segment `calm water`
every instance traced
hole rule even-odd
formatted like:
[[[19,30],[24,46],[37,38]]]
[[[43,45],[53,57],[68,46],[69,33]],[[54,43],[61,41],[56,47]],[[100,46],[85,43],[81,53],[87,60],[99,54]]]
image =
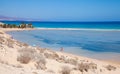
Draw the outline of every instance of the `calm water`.
[[[45,48],[52,48],[50,49],[59,51],[61,47],[63,47],[65,52],[67,52],[75,54],[84,56],[89,57],[100,59],[111,59],[120,60],[120,59],[118,59],[120,56],[120,32],[118,31],[82,31],[72,30],[70,31],[66,30],[68,31],[62,30],[35,30],[33,31],[25,31],[13,32],[9,32],[13,37],[14,38],[21,41],[29,44],[33,46],[35,45],[38,46]]]
[[[34,26],[37,27],[54,28],[82,28],[97,29],[101,29],[101,30],[96,31],[96,30],[62,30],[34,30],[30,31],[8,32],[10,34],[16,39],[29,44],[33,46],[35,45],[38,46],[46,48],[52,48],[50,49],[59,51],[61,47],[63,47],[65,52],[67,52],[79,55],[95,58],[99,59],[103,59],[118,60],[120,61],[120,59],[118,59],[120,56],[120,31],[102,31],[102,29],[112,29],[116,29],[114,30],[120,29],[120,23],[92,23],[72,23],[47,23],[33,22]],[[16,22],[19,23],[21,22]]]
[[[23,22],[26,23],[31,23],[35,26],[33,27],[40,28],[78,28],[91,29],[120,29],[120,22]],[[21,21],[3,21],[4,23],[11,24],[17,24],[17,25],[21,24]]]
[[[66,30],[68,31],[62,30],[54,30],[56,31],[52,30],[35,30],[31,31],[25,31],[13,32],[9,32],[9,34],[10,34],[15,38],[19,40],[30,44],[31,45],[35,45],[43,47],[77,47],[87,50],[98,52],[115,52],[120,53],[120,32],[118,31],[86,31]]]

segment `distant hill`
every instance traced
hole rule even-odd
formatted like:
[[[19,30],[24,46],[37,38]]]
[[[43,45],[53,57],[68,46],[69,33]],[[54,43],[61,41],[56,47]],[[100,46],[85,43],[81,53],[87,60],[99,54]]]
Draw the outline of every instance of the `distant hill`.
[[[0,14],[0,20],[12,20],[12,18],[4,16],[1,16]]]
[[[15,17],[4,16],[0,15],[0,21],[40,21],[37,19],[23,18]]]

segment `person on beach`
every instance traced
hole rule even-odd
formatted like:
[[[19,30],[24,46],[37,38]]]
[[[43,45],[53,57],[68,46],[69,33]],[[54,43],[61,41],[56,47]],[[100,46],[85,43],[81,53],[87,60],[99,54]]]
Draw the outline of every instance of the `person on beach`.
[[[64,51],[63,47],[61,47],[60,51]]]
[[[13,39],[12,35],[11,38]]]

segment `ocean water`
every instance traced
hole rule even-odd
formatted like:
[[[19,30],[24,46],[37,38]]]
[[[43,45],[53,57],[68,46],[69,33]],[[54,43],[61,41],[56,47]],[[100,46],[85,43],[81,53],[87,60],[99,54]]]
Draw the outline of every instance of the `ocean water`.
[[[38,27],[41,28],[73,28],[96,29],[101,29],[99,30],[39,30],[23,31],[16,31],[8,32],[9,34],[13,36],[13,38],[19,40],[19,41],[27,43],[33,46],[37,46],[45,48],[49,48],[56,51],[59,51],[62,46],[64,48],[64,52],[68,52],[73,54],[80,55],[84,56],[89,57],[100,59],[115,60],[120,61],[120,31],[117,30],[120,29],[120,23],[116,22],[117,23],[98,23],[94,24],[90,23],[82,23],[84,24],[76,23],[55,23],[57,22],[53,23],[41,23],[35,22],[38,23],[34,25],[35,21],[33,24],[33,25],[38,28]],[[109,31],[106,31],[109,29],[114,29],[114,32],[113,30]],[[107,29],[106,30],[102,30],[105,29]],[[17,23],[19,23],[18,21]]]
[[[119,29],[120,31],[120,22],[38,22],[30,21],[32,22],[28,21],[24,21],[24,23],[32,23],[33,24],[35,28],[73,28],[77,29],[75,28],[80,29],[78,28],[82,29],[80,28],[87,29],[114,29],[118,30]],[[3,23],[12,24],[17,24],[18,25],[22,23],[22,21],[2,21]]]

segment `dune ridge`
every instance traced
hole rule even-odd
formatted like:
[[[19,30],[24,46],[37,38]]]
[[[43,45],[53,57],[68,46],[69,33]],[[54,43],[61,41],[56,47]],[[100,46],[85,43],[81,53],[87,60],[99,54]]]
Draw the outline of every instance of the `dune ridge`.
[[[33,47],[25,43],[20,42],[12,38],[13,37],[5,33],[7,31],[13,31],[20,30],[22,31],[23,29],[0,29],[0,74],[120,74],[120,65],[118,64],[107,62],[102,61],[95,59],[79,56],[74,55],[67,53],[62,52],[58,52],[45,48],[37,47]],[[31,30],[29,29],[24,29],[26,30]]]

